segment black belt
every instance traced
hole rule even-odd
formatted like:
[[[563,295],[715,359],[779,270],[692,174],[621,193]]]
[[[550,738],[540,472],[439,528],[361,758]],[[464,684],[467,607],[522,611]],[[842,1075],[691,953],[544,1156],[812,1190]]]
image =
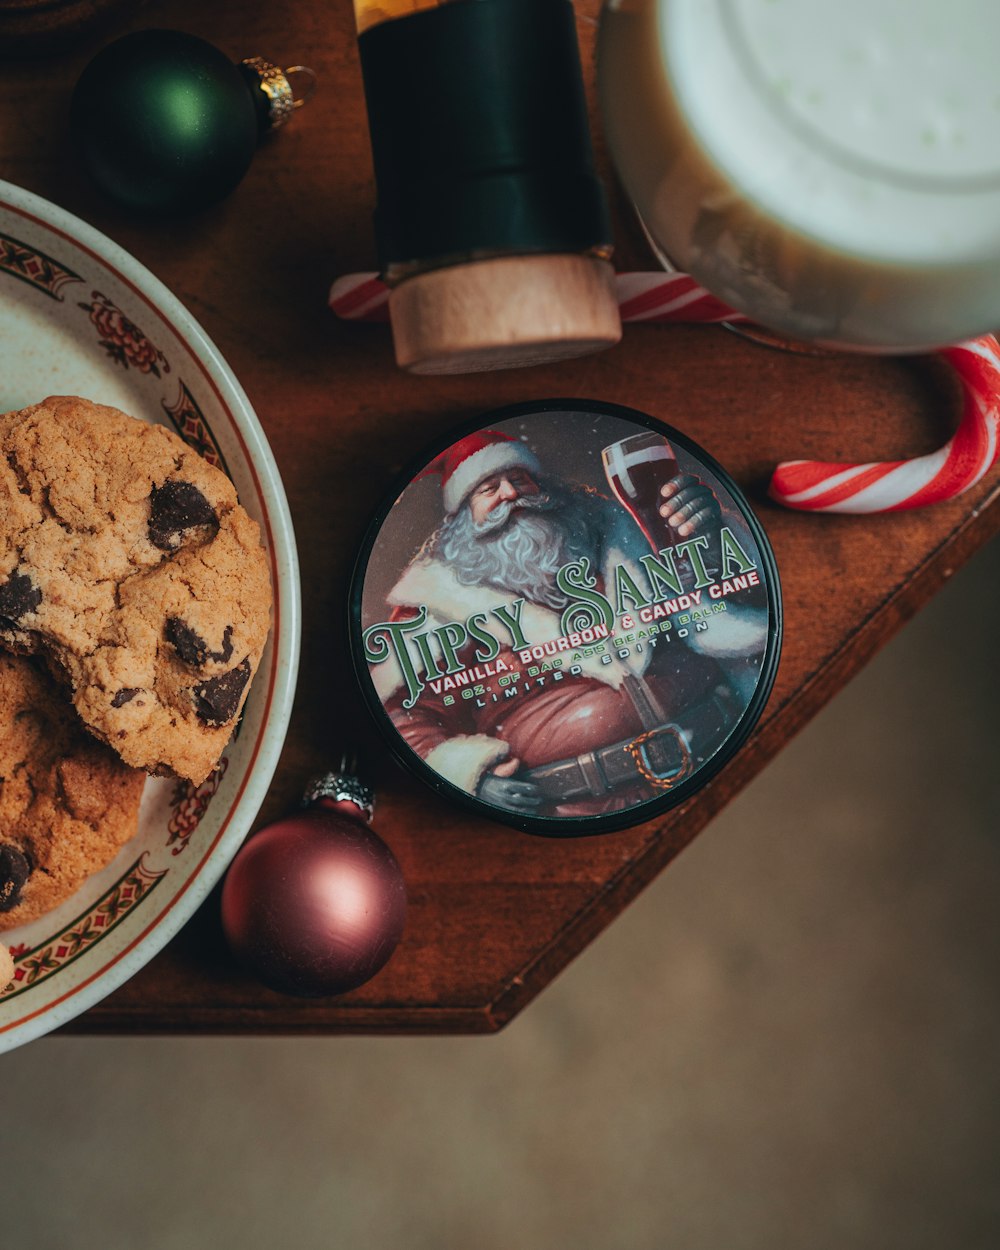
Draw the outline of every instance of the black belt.
[[[693,770],[692,749],[701,754],[721,742],[732,722],[729,690],[723,690],[685,711],[684,724],[668,723],[642,733],[635,737],[567,759],[536,767],[517,774],[517,778],[534,783],[549,802],[564,802],[586,797],[602,797],[622,787],[644,783],[664,792],[681,783]]]

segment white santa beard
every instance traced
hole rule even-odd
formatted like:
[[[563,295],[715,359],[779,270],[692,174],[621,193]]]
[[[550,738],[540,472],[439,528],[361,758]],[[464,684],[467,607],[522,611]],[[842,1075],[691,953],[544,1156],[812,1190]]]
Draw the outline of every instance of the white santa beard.
[[[596,559],[578,504],[553,500],[547,494],[537,497],[524,497],[495,507],[485,522],[477,525],[467,504],[446,523],[439,536],[435,554],[448,565],[461,585],[490,587],[559,611],[567,606],[570,598],[554,584],[559,569],[574,559],[586,556],[594,566]]]

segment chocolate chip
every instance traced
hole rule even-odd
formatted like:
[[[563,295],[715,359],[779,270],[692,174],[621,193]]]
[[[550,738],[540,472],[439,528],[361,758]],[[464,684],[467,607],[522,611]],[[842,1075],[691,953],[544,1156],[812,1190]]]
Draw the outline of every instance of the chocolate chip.
[[[233,626],[227,626],[224,632],[221,649],[217,652],[210,651],[206,642],[189,626],[180,618],[172,617],[167,620],[165,628],[165,636],[174,647],[182,661],[193,666],[201,667],[209,660],[225,663],[230,659],[233,653],[232,638]]]
[[[250,668],[249,657],[234,669],[208,680],[193,690],[196,713],[207,726],[220,726],[233,718],[237,712],[242,694],[250,678]]]
[[[159,549],[166,551],[176,550],[185,531],[201,527],[209,527],[214,531],[218,529],[219,522],[215,511],[200,490],[190,483],[171,479],[159,487],[154,487],[151,496],[151,508],[148,528],[150,539]]]
[[[200,667],[206,662],[208,651],[207,643],[179,617],[169,617],[166,622],[164,633],[167,640],[172,644],[181,660],[188,664]]]
[[[0,843],[0,912],[6,912],[15,907],[20,900],[22,888],[30,876],[32,871],[30,862],[22,852],[11,844]]]
[[[27,575],[14,572],[6,582],[0,585],[0,628],[12,629],[17,627],[23,617],[37,609],[42,600],[42,594]]]
[[[120,708],[132,700],[139,692],[139,688],[121,688],[116,693],[112,699],[111,706],[116,709]]]
[[[209,652],[209,658],[214,661],[224,663],[229,661],[233,653],[232,639],[233,626],[227,626],[224,632],[221,650],[217,652]]]

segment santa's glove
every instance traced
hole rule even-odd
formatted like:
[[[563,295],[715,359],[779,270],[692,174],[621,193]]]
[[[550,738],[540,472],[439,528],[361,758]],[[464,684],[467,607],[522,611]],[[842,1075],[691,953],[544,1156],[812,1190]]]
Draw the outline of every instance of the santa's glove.
[[[476,791],[477,797],[489,804],[507,810],[529,814],[533,813],[543,802],[543,797],[538,786],[530,782],[497,776],[492,773],[487,773],[481,778]]]
[[[661,487],[659,510],[660,514],[671,528],[676,530],[678,537],[685,538],[716,529],[721,523],[721,508],[712,490],[693,474],[678,474]]]

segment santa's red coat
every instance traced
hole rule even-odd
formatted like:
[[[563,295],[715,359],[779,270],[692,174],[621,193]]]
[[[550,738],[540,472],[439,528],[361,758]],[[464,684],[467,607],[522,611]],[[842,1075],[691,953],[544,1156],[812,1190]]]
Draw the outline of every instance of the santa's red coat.
[[[375,676],[386,710],[407,744],[444,778],[473,795],[483,774],[504,760],[517,759],[525,770],[634,738],[647,730],[622,683],[629,673],[642,676],[668,719],[683,722],[684,709],[709,697],[726,680],[715,660],[661,634],[632,645],[623,659],[608,642],[604,655],[586,656],[577,675],[569,673],[572,653],[562,653],[563,669],[541,672],[540,660],[523,661],[509,645],[492,664],[508,678],[516,671],[520,676],[501,687],[496,676],[487,676],[473,685],[436,693],[427,684],[411,709],[404,706],[406,692],[399,672],[392,663]],[[506,601],[496,588],[462,586],[446,564],[424,558],[409,566],[389,597],[396,619],[428,608],[427,629],[448,621],[461,621]],[[571,817],[618,811],[657,793],[645,782],[600,797],[586,798],[541,810],[540,815]],[[532,644],[561,637],[559,613],[527,602],[522,613],[522,624]],[[473,644],[458,654],[472,670],[479,663]],[[621,551],[610,553],[609,559],[625,559]]]

